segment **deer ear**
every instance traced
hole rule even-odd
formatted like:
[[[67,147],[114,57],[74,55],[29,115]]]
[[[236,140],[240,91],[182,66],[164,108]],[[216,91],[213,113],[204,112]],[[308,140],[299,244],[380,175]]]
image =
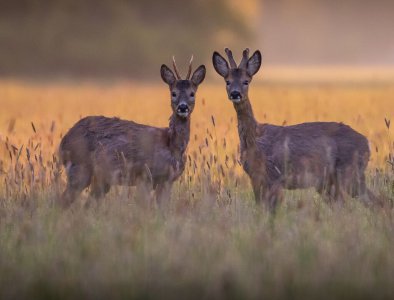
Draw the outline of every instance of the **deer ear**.
[[[219,53],[215,51],[212,58],[213,65],[217,73],[223,77],[227,77],[229,72],[229,66],[227,62]]]
[[[174,74],[170,68],[163,64],[161,67],[161,76],[164,82],[171,86],[172,85],[175,83],[176,79]]]
[[[191,78],[191,82],[196,86],[200,85],[203,81],[205,77],[206,73],[206,69],[204,65],[201,65],[195,70]]]
[[[262,56],[259,50],[258,50],[254,52],[254,53],[249,59],[246,66],[247,73],[251,76],[255,75],[258,71],[260,68],[262,61]]]

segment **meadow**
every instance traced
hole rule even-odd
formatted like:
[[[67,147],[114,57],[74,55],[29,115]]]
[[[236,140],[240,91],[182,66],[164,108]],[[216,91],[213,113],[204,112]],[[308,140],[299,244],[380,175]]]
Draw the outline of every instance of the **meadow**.
[[[192,115],[192,128],[187,167],[182,177],[174,186],[171,203],[165,211],[137,206],[133,188],[115,188],[96,206],[84,208],[87,192],[69,210],[63,211],[54,205],[65,185],[64,171],[57,158],[57,148],[61,138],[76,121],[87,115],[116,116],[155,126],[167,126],[170,113],[169,90],[164,84],[121,81],[84,82],[29,82],[14,80],[1,80],[0,88],[0,298],[14,299],[127,298],[245,299],[280,298],[304,299],[309,298],[392,299],[394,295],[394,212],[393,207],[394,181],[393,134],[390,122],[394,115],[394,83],[350,83],[254,82],[251,87],[250,96],[256,118],[261,122],[286,125],[312,121],[342,121],[368,137],[372,154],[368,170],[368,186],[385,200],[385,207],[367,208],[355,199],[347,199],[343,205],[326,203],[312,190],[286,192],[284,201],[275,216],[255,205],[248,179],[239,164],[238,141],[235,111],[225,95],[224,84],[202,84],[198,92],[195,110]]]

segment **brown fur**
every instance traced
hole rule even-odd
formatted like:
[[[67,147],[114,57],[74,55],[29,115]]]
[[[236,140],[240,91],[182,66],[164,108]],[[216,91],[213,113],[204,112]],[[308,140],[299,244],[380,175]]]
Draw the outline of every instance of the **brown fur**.
[[[370,155],[367,139],[350,127],[341,123],[329,122],[318,122],[306,123],[290,126],[279,126],[258,123],[255,119],[248,95],[248,88],[254,74],[259,70],[261,62],[261,55],[259,51],[255,52],[252,57],[248,59],[248,49],[243,54],[242,67],[229,68],[227,61],[216,51],[213,56],[213,63],[216,70],[226,81],[228,95],[233,104],[237,114],[238,124],[238,131],[240,140],[241,160],[244,170],[250,177],[255,196],[256,202],[265,202],[273,211],[282,196],[282,189],[300,189],[314,187],[321,194],[330,199],[343,199],[343,194],[347,193],[353,197],[359,196],[365,201],[370,201],[375,196],[366,188],[365,179],[365,171]],[[226,49],[230,62],[232,61],[232,54],[230,50]]]
[[[177,79],[169,68],[163,64],[161,70],[162,78],[169,85],[171,94],[171,105],[173,112],[170,118],[169,127],[165,128],[158,128],[116,118],[109,118],[102,116],[90,116],[82,119],[75,124],[63,138],[60,144],[60,156],[65,167],[68,181],[67,186],[62,198],[62,205],[69,206],[79,194],[86,188],[90,186],[91,195],[98,198],[106,194],[112,185],[120,185],[137,186],[143,197],[147,198],[152,190],[155,190],[158,204],[168,200],[173,182],[179,178],[185,168],[185,152],[189,141],[190,129],[190,115],[193,111],[195,95],[198,86],[203,80],[205,76],[205,66],[199,66],[190,80]]]

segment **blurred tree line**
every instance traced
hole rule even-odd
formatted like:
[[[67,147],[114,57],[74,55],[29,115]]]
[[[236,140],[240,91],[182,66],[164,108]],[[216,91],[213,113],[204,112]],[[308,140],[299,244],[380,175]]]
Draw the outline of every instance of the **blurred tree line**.
[[[214,48],[233,43],[250,39],[252,35],[244,16],[237,11],[229,0],[75,0],[0,0],[0,76],[51,76],[55,75],[66,76],[114,76],[143,77],[158,76],[159,67],[163,63],[169,64],[173,53],[179,58],[179,64],[185,64],[190,54],[194,53],[198,62],[207,62]]]

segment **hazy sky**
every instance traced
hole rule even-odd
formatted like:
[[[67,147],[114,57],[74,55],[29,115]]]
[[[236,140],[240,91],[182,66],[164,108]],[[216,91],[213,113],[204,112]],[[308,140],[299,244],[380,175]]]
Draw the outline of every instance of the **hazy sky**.
[[[386,0],[369,1],[361,0],[342,0],[264,0],[261,8],[262,12],[259,28],[259,34],[261,47],[264,51],[267,64],[285,64],[296,65],[300,64],[315,65],[325,64],[336,65],[389,65],[394,66],[394,0]]]

